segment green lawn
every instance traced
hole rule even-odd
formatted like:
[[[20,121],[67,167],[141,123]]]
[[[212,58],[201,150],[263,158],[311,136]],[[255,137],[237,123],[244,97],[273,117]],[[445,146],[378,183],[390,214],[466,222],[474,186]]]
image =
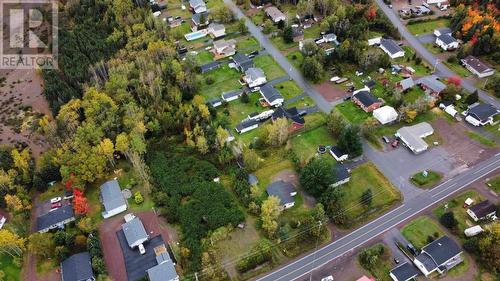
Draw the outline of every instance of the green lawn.
[[[201,87],[199,93],[208,99],[219,97],[224,92],[240,89],[242,86],[239,81],[241,74],[234,69],[230,69],[228,65],[224,65],[217,69],[209,72],[200,77],[202,82]],[[213,84],[207,84],[207,77],[213,80]]]
[[[279,36],[276,36],[271,38],[271,42],[281,51],[285,51],[287,50],[298,46],[298,44],[297,42],[293,42],[287,43],[284,41],[283,37]]]
[[[251,19],[251,20],[254,24],[258,26],[262,24],[263,24],[264,20],[265,20],[265,16],[263,11],[262,10],[252,16]]]
[[[397,63],[412,67],[415,71],[414,75],[417,76],[422,76],[429,75],[432,71],[432,67],[428,66],[424,61],[418,64],[412,59],[415,53],[415,51],[409,46],[402,46],[402,48],[405,52],[405,56],[397,59],[393,60],[396,64]]]
[[[213,61],[213,55],[211,52],[204,50],[205,51],[200,51],[197,55],[197,59],[199,64],[201,65],[209,63]]]
[[[415,175],[411,176],[410,180],[415,186],[426,189],[429,188],[434,187],[436,184],[440,182],[442,178],[442,174],[438,172],[432,171],[426,171],[428,172],[427,176],[423,176],[422,172],[416,173]]]
[[[332,137],[325,126],[324,126],[299,134],[295,136],[291,139],[292,149],[296,154],[302,162],[306,162],[311,158],[317,153],[317,149],[319,145],[334,145],[336,142]]]
[[[296,69],[300,70],[304,58],[302,53],[298,50],[297,51],[293,51],[287,54],[287,58],[292,64]]]
[[[360,124],[366,120],[367,118],[371,116],[371,114],[365,112],[355,104],[351,101],[347,101],[340,104],[335,107],[348,121],[354,124]]]
[[[286,100],[290,99],[290,98],[298,96],[302,94],[303,92],[301,88],[292,80],[288,80],[274,85],[274,86]]]
[[[240,37],[237,41],[236,47],[239,52],[249,53],[260,49],[260,45],[259,44],[255,38],[250,36],[243,36],[245,37]]]
[[[429,33],[433,33],[435,29],[444,27],[448,27],[450,23],[450,19],[438,19],[436,20],[426,21],[413,24],[408,24],[407,27],[410,32],[415,35],[419,35]]]
[[[295,101],[290,103],[285,103],[286,107],[298,107],[298,108],[311,106],[315,104],[313,100],[308,96],[305,96]]]
[[[466,208],[463,208],[464,203],[467,198],[470,198],[474,200],[474,204],[481,202],[483,198],[477,191],[473,190],[468,190],[455,197],[449,201],[443,203],[433,210],[434,215],[439,219],[445,212],[453,212],[456,219],[458,223],[458,233],[461,238],[464,238],[464,230],[469,227],[476,225],[470,217],[466,212]]]
[[[487,184],[488,187],[498,194],[500,193],[500,176],[496,176],[488,181]]]
[[[438,223],[426,216],[421,216],[408,224],[404,226],[401,232],[404,237],[418,249],[420,249],[429,243],[428,239],[429,235],[431,237],[438,238],[444,235],[444,232],[438,224]]]
[[[406,102],[404,103],[410,104],[414,103],[418,98],[423,97],[425,96],[425,92],[419,87],[413,87],[413,88],[408,91],[408,92],[403,94],[403,100]]]
[[[311,27],[304,30],[304,38],[307,39],[314,39],[319,37],[320,35],[320,24],[315,24],[311,26]]]
[[[349,183],[342,186],[342,188],[345,192],[345,196],[342,201],[343,203],[343,207],[346,211],[350,226],[353,227],[379,216],[384,212],[391,208],[397,202],[401,201],[401,194],[390,182],[376,167],[373,163],[368,162],[353,169]],[[368,208],[360,203],[361,195],[368,189],[372,189],[372,204]]]
[[[278,173],[283,170],[294,170],[294,165],[289,159],[285,159],[282,151],[272,151],[269,157],[265,158],[261,166],[255,173],[255,174],[259,180],[259,186],[262,192],[266,192],[265,191],[266,186],[272,182],[272,178]]]
[[[468,77],[472,74],[467,69],[458,63],[451,63],[447,61],[443,61],[444,64],[451,70],[457,74],[462,77]]]
[[[444,50],[438,46],[433,43],[424,43],[425,48],[431,52],[433,54],[438,55],[444,52]]]
[[[18,281],[20,280],[20,276],[21,268],[15,266],[13,262],[13,258],[6,254],[0,254],[0,270],[1,270],[5,273],[4,279],[0,279],[0,280],[4,280],[8,281],[9,280]]]
[[[263,56],[258,56],[254,58],[255,65],[263,70],[266,76],[268,81],[281,77],[286,75],[285,71],[278,65],[270,55],[261,55]]]
[[[495,140],[491,139],[480,134],[476,132],[472,131],[468,131],[467,134],[470,138],[476,141],[485,146],[490,147],[495,147],[496,145],[496,144]]]

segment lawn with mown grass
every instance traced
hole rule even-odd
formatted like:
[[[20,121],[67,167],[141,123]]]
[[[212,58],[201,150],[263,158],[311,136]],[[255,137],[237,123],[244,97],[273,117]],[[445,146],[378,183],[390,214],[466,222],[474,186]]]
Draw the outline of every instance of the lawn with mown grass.
[[[324,126],[305,132],[298,134],[291,139],[292,149],[302,162],[307,162],[311,158],[315,156],[319,145],[335,145],[336,143],[335,139],[331,135],[325,125]]]
[[[376,167],[373,163],[369,162],[361,165],[353,169],[349,183],[346,184],[341,187],[345,194],[342,200],[343,204],[342,207],[346,212],[350,223],[350,227],[354,227],[379,216],[392,207],[402,199],[400,192],[392,184]],[[369,189],[372,191],[372,201],[371,205],[367,206],[360,204],[360,200],[363,193]]]
[[[301,52],[297,50],[295,51],[289,52],[286,56],[287,58],[296,69],[300,70],[304,58],[302,52]]]
[[[491,179],[486,183],[488,187],[498,194],[500,194],[500,176],[497,176]]]
[[[421,216],[403,227],[401,231],[402,235],[411,243],[418,249],[420,249],[429,243],[429,237],[432,237],[434,239],[438,238],[444,235],[444,231],[441,229],[440,225],[429,217],[425,216]]]
[[[360,124],[364,122],[367,118],[371,116],[371,114],[365,112],[355,104],[351,101],[346,101],[336,106],[335,109],[339,111],[350,123],[355,124]]]
[[[293,80],[289,80],[274,85],[275,89],[277,89],[283,97],[284,97],[285,101],[291,98],[301,95],[303,91]]]
[[[442,174],[438,172],[434,171],[427,171],[427,175],[425,177],[423,172],[419,172],[410,177],[410,181],[416,186],[420,188],[424,188],[425,189],[433,187],[438,183],[440,182],[442,178]]]
[[[213,54],[210,52],[205,50],[198,53],[197,56],[196,55],[199,65],[201,65],[209,63],[213,61]]]
[[[466,78],[464,77],[468,77],[472,74],[467,69],[458,63],[451,63],[447,61],[443,61],[443,62],[448,68],[460,76]]]
[[[272,178],[278,173],[284,170],[294,170],[294,166],[292,162],[286,158],[284,150],[279,149],[266,152],[268,153],[267,157],[263,157],[263,160],[258,170],[254,173],[259,180],[259,187],[261,192],[265,192],[265,188],[272,182]]]
[[[18,267],[14,264],[13,259],[10,255],[4,254],[0,254],[0,269],[4,274],[3,278],[0,278],[0,280],[7,280],[18,281],[20,280],[20,276],[21,268]]]
[[[298,46],[298,43],[294,42],[290,42],[288,43],[284,41],[283,37],[278,35],[279,36],[274,36],[270,39],[273,44],[274,45],[281,51],[285,51],[293,48]]]
[[[476,141],[485,146],[490,147],[495,147],[496,145],[496,144],[495,140],[491,139],[480,134],[476,132],[472,131],[468,131],[467,134],[470,138]]]
[[[227,92],[238,89],[243,88],[239,81],[241,74],[234,69],[230,69],[228,65],[224,65],[219,68],[206,73],[200,77],[201,81],[202,81],[201,86],[199,93],[208,99],[216,97],[220,97],[223,92]]]
[[[445,212],[453,212],[456,219],[458,223],[457,232],[461,238],[465,238],[464,234],[464,230],[469,227],[476,224],[472,219],[466,212],[467,208],[464,208],[465,200],[469,198],[473,199],[475,204],[480,202],[484,199],[476,190],[469,190],[462,193],[450,200],[443,203],[433,210],[434,215],[439,219]]]
[[[428,33],[433,33],[435,29],[440,28],[447,27],[451,24],[449,19],[437,19],[435,20],[425,21],[412,24],[408,24],[407,27],[410,32],[415,35],[420,35]]]
[[[259,44],[255,38],[250,36],[243,36],[245,37],[240,37],[237,41],[236,47],[239,52],[248,53],[261,49]]]
[[[419,87],[412,87],[408,92],[403,94],[403,100],[408,104],[414,104],[417,99],[425,96],[425,92]]]
[[[434,43],[424,43],[423,46],[433,54],[438,55],[444,52],[444,50]]]
[[[281,77],[286,75],[285,71],[278,65],[270,55],[261,55],[263,56],[258,56],[254,58],[255,66],[261,68],[264,72],[266,76],[268,81]]]

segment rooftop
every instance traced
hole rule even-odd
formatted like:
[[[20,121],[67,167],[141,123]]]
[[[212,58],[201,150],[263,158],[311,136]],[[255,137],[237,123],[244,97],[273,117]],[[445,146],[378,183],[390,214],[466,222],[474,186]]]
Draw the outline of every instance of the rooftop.
[[[338,146],[332,146],[330,150],[334,154],[339,158],[347,154],[347,153],[344,152],[339,149]]]
[[[380,43],[389,53],[394,54],[398,53],[399,52],[404,52],[404,51],[394,40],[390,39],[382,38],[380,42]]]
[[[253,119],[249,119],[251,120],[245,120],[238,124],[236,127],[237,130],[240,131],[246,128],[254,126],[259,124],[259,122]]]
[[[149,237],[141,221],[138,217],[135,217],[135,218],[126,223],[122,224],[122,229],[129,246],[133,246],[136,242],[141,240],[146,239]]]
[[[62,222],[73,217],[74,217],[73,206],[71,205],[65,205],[53,211],[47,213],[37,218],[37,230],[39,231],[50,227],[51,226]]]
[[[389,271],[397,278],[398,281],[406,281],[417,276],[419,272],[416,267],[413,264],[406,262]]]
[[[457,40],[450,35],[448,34],[442,34],[437,38],[440,40],[444,43],[446,44],[450,44],[457,41]]]
[[[267,192],[269,196],[275,196],[279,198],[280,200],[280,205],[284,205],[287,204],[294,202],[294,199],[291,193],[296,192],[294,186],[290,183],[281,180],[272,183],[266,187],[266,192]]]
[[[334,168],[334,170],[335,178],[336,182],[342,181],[350,177],[349,171],[346,167],[346,166],[340,163],[337,163]]]
[[[252,81],[254,81],[260,78],[265,78],[265,75],[262,69],[258,68],[250,67],[252,68],[248,68],[245,72],[246,77],[247,77]]]
[[[245,54],[237,53],[234,56],[233,54],[232,60],[233,60],[235,64],[239,65],[242,69],[244,71],[249,68],[253,67],[254,63],[252,59],[248,58]]]
[[[470,55],[463,59],[462,58],[462,62],[467,65],[468,65],[472,68],[479,73],[482,73],[492,71],[493,69],[488,66],[484,63],[475,57]]]
[[[261,85],[260,91],[267,101],[271,103],[276,100],[278,99],[282,99],[283,98],[281,94],[271,85],[270,84],[266,84],[262,86]]]
[[[122,194],[119,184],[117,180],[110,180],[101,185],[100,190],[101,199],[104,206],[106,212],[108,212],[116,208],[117,208],[127,204]]]
[[[487,120],[489,118],[498,114],[498,110],[496,108],[489,104],[479,104],[475,106],[474,106],[468,110],[468,114],[471,114],[475,116],[478,120],[483,121]]]
[[[283,108],[285,107],[280,107],[276,109],[272,115],[273,120],[274,119],[281,118],[286,118],[294,122],[295,123],[301,124],[305,124],[305,120],[299,113],[296,107],[292,107],[288,109]]]
[[[224,99],[228,99],[236,96],[240,97],[243,92],[242,90],[236,90],[228,92],[222,94],[222,96]]]
[[[270,16],[273,20],[281,17],[285,17],[285,13],[284,15],[278,8],[274,6],[271,6],[265,9],[266,14]]]
[[[470,207],[469,209],[474,212],[475,215],[480,219],[496,211],[496,206],[489,201],[488,199]]]
[[[375,103],[379,101],[379,99],[373,95],[367,90],[363,90],[359,91],[352,96],[355,97],[366,107],[368,107]]]
[[[64,260],[61,264],[61,275],[63,281],[73,281],[88,280],[95,277],[92,270],[91,259],[89,252],[83,252],[81,253],[75,254]]]
[[[440,266],[453,257],[457,255],[462,252],[462,251],[458,244],[451,239],[447,236],[443,236],[436,240],[423,247],[422,251],[429,254],[429,255],[437,264],[437,266]]]
[[[431,125],[426,122],[422,122],[412,126],[407,126],[400,128],[397,132],[401,139],[405,141],[407,145],[411,146],[412,150],[419,151],[425,150],[428,146],[426,142],[422,138],[433,133],[434,131]]]
[[[416,81],[417,84],[425,86],[425,87],[430,89],[434,92],[439,93],[445,89],[446,87],[446,85],[441,82],[440,82],[438,77],[434,75],[429,75],[431,76],[426,76],[421,78]]]

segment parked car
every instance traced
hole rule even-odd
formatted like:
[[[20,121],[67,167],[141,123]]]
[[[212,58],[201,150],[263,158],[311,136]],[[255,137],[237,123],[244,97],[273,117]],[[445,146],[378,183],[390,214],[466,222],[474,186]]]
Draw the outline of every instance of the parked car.
[[[325,277],[320,280],[322,281],[333,281],[334,280],[332,275]]]
[[[400,142],[398,141],[400,140],[394,139],[396,140],[392,141],[391,146],[395,148],[398,147]]]
[[[60,202],[55,202],[57,203],[52,203],[51,205],[51,209],[57,209],[61,207],[62,207],[62,203]]]
[[[390,139],[388,137],[384,136],[382,138],[385,143],[390,143]]]
[[[412,254],[416,256],[417,254],[418,256],[418,252],[416,248],[410,243],[405,247],[412,253]]]
[[[56,197],[51,199],[50,198],[50,203],[53,203],[51,204],[59,202],[63,199],[60,197]]]
[[[143,255],[147,252],[146,251],[143,244],[139,244],[138,248],[141,255]]]
[[[399,264],[400,263],[399,259],[395,258],[394,259],[395,264]]]

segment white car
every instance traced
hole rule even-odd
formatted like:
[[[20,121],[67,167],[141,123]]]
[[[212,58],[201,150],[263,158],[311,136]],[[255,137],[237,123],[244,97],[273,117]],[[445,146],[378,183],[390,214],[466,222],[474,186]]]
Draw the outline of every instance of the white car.
[[[139,244],[138,248],[141,255],[143,255],[147,252],[146,251],[144,247],[143,244]]]
[[[61,197],[56,197],[51,199],[50,198],[50,202],[51,204],[60,202],[62,199]]]
[[[325,277],[320,280],[322,281],[333,281],[334,280],[332,275]]]

